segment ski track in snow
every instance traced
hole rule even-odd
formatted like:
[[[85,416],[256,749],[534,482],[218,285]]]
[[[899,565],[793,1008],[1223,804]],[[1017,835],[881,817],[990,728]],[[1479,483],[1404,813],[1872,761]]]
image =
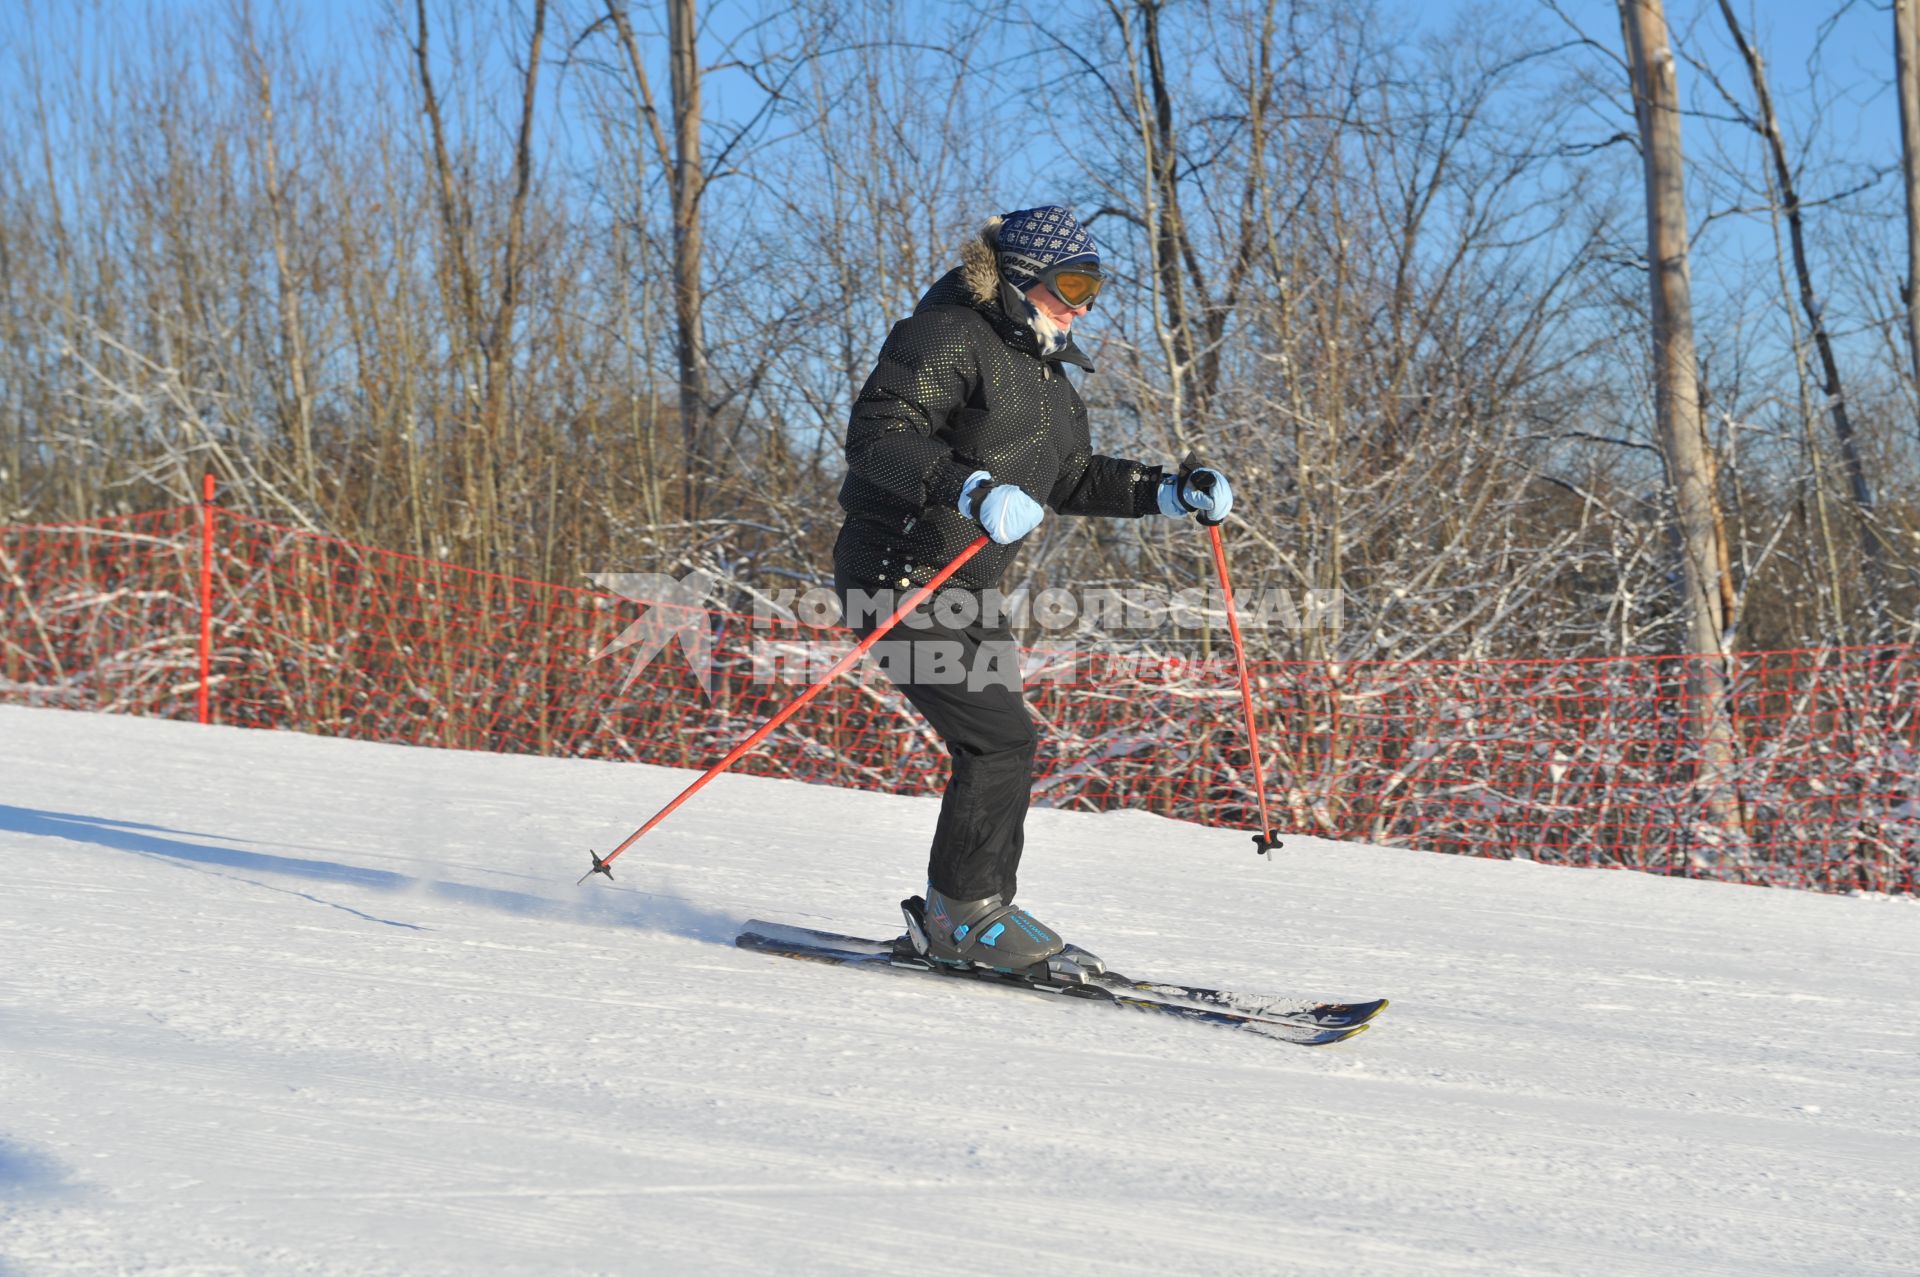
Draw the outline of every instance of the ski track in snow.
[[[587,847],[610,848],[691,777],[669,769],[430,750],[0,706],[0,1274],[897,1273],[921,1268],[1068,1273],[1915,1275],[1920,1259],[1920,906],[1297,840],[1265,864],[1244,837],[1132,813],[1033,812],[1021,896],[1044,918],[1131,974],[1285,993],[1391,996],[1395,1004],[1369,1034],[1316,1051],[1034,995],[798,963],[730,948],[736,925],[752,915],[878,937],[898,930],[893,901],[914,889],[937,802],[725,776],[585,887]]]

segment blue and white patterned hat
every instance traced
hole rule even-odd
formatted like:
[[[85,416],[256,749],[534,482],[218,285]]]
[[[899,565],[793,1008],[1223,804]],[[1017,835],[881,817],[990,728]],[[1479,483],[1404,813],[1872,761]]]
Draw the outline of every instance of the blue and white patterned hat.
[[[1089,232],[1063,207],[1051,205],[1005,213],[996,235],[999,270],[1008,283],[1021,292],[1033,286],[1044,271],[1069,262],[1099,266],[1098,248]]]

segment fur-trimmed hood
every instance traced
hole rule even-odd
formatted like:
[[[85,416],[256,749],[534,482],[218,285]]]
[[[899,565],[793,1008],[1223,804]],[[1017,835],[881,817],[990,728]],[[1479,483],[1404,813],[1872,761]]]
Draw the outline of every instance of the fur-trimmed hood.
[[[997,261],[997,232],[1004,218],[995,214],[982,228],[978,234],[968,240],[961,250],[961,282],[976,306],[998,305],[1001,281]]]

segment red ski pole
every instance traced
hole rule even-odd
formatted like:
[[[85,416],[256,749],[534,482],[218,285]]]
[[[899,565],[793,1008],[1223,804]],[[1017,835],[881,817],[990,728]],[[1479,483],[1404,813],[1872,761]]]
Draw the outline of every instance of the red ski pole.
[[[697,791],[730,767],[824,689],[835,678],[854,664],[881,638],[988,543],[989,537],[981,534],[926,584],[910,594],[889,618],[836,663],[798,698],[780,711],[687,787],[604,858],[591,853],[592,866],[576,885],[583,883],[595,873],[605,874],[611,881],[610,863],[668,816]]]
[[[1268,855],[1281,846],[1280,840],[1272,825],[1268,809],[1258,736],[1248,669],[1219,523],[1207,523],[1215,564],[1224,595],[1226,613],[1237,664],[1239,684],[1246,724],[1255,789],[1259,807],[1262,832],[1252,836],[1259,854]]]

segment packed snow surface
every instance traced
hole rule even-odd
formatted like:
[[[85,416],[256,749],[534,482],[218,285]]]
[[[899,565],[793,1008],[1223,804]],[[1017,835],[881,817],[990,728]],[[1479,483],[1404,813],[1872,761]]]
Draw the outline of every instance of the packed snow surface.
[[[1122,971],[1275,992],[1391,996],[1393,1009],[1354,1042],[1317,1050],[1027,993],[802,963],[731,948],[733,929],[750,915],[886,936],[916,879],[936,802],[724,776],[616,863],[616,879],[575,886],[592,846],[607,850],[691,778],[671,769],[448,752],[45,710],[0,708],[0,1268],[4,1273],[813,1273],[1914,1274],[1920,1267],[1920,909],[1905,899],[1833,897],[1294,839],[1268,864],[1242,834],[1133,814],[1033,813],[1021,900]]]

